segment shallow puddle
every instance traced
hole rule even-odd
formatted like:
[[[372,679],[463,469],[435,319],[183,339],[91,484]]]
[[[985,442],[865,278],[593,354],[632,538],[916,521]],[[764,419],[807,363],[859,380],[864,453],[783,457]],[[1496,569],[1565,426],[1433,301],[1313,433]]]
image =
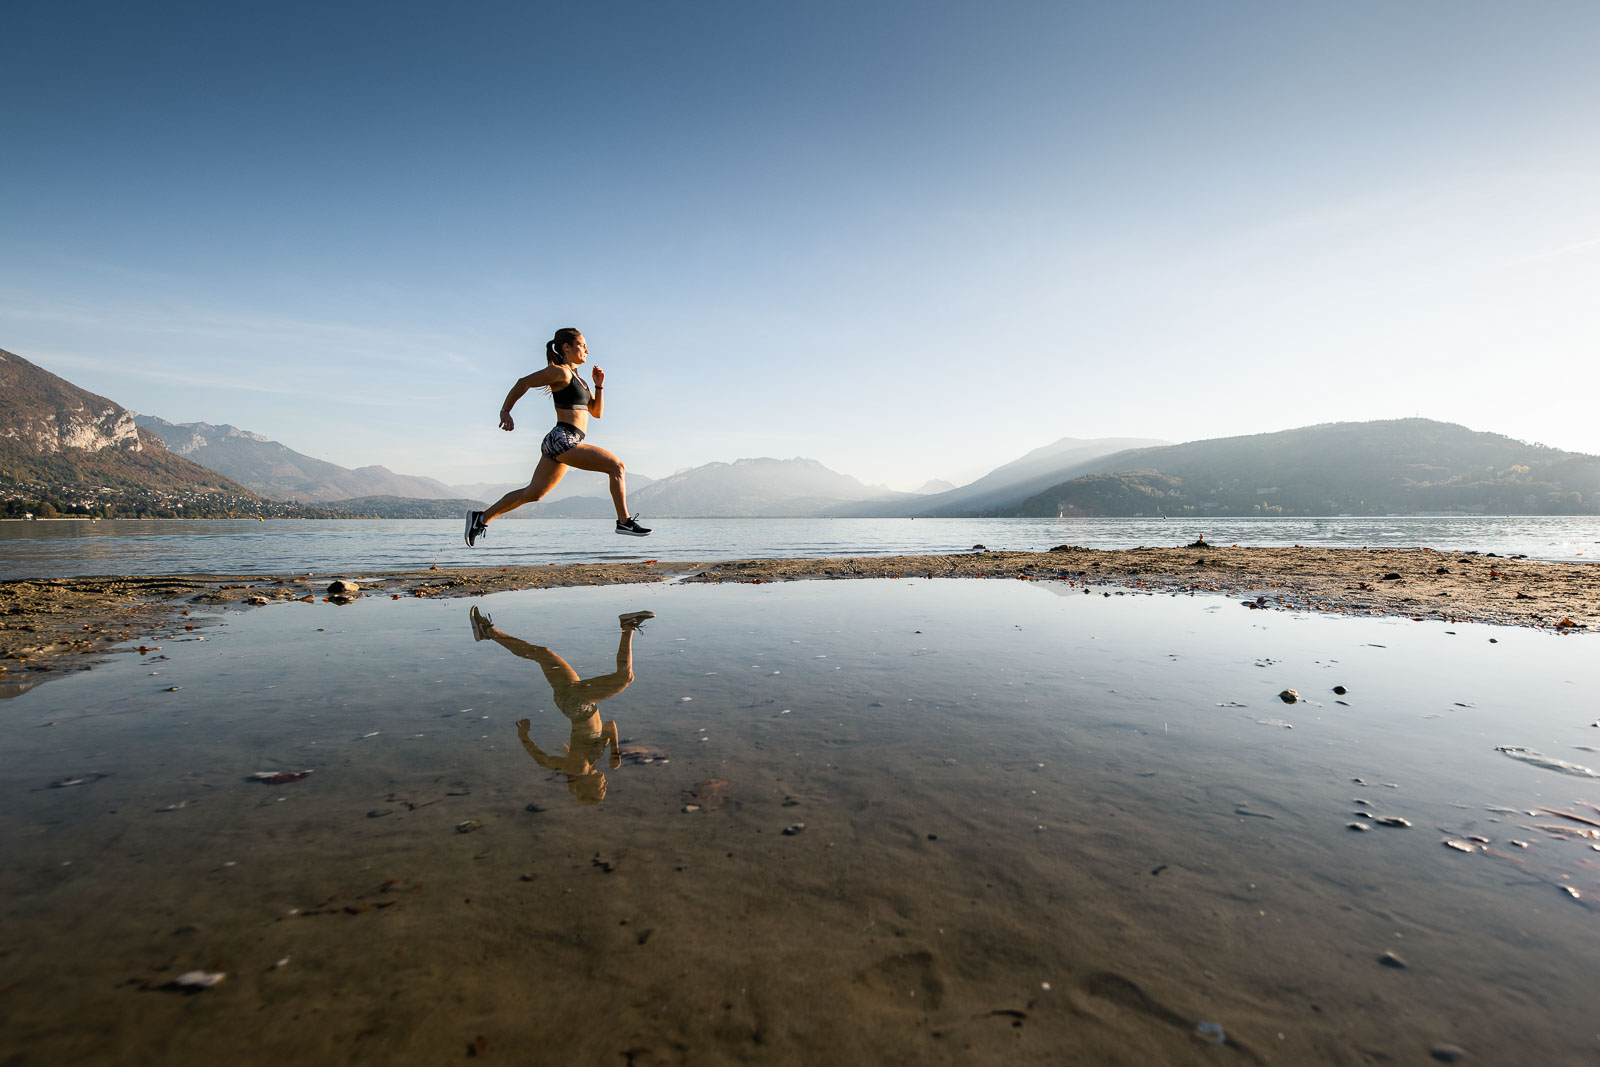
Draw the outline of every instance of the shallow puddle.
[[[0,1059],[8,1063],[233,1061],[714,1063],[835,1062],[1427,1062],[1432,1048],[1460,1047],[1476,1062],[1592,1063],[1600,1045],[1591,986],[1600,964],[1600,804],[1597,662],[1590,639],[1496,628],[1247,611],[1225,598],[1110,596],[1050,583],[861,581],[737,587],[664,585],[510,593],[468,602],[369,597],[349,606],[277,604],[40,687],[2,706]]]

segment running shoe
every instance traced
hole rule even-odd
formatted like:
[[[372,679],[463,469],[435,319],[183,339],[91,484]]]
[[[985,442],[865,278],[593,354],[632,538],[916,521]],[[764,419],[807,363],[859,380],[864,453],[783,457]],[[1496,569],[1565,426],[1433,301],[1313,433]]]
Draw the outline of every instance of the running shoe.
[[[469,615],[474,641],[481,641],[493,638],[493,625],[491,617],[481,613],[477,607],[473,606],[470,610]]]
[[[652,530],[641,526],[636,522],[637,516],[631,516],[624,520],[618,520],[616,524],[616,533],[620,535],[639,536],[648,536]]]
[[[619,615],[619,622],[623,629],[638,631],[642,630],[644,621],[655,617],[655,613],[648,611],[638,611]]]
[[[483,519],[483,511],[467,511],[464,536],[466,545],[470,548],[474,546],[475,542],[486,533],[486,524]]]

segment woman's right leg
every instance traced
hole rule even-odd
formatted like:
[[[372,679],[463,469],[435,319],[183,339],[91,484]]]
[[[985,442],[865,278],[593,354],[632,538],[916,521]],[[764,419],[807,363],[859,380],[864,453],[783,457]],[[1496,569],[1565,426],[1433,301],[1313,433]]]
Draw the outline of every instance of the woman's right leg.
[[[560,454],[559,462],[583,470],[602,473],[608,476],[610,493],[619,522],[625,522],[629,517],[626,504],[625,467],[621,460],[609,451],[594,445],[580,443]]]
[[[566,467],[547,456],[542,456],[527,486],[509,492],[483,512],[482,520],[485,525],[498,516],[526,504],[542,499],[564,476]]]

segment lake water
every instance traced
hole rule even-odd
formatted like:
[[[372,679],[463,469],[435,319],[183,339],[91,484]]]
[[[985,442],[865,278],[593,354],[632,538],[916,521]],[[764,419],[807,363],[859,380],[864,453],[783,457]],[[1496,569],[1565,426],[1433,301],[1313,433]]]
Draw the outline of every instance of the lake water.
[[[504,593],[476,600],[277,604],[158,639],[159,649],[53,681],[7,702],[0,726],[1,1061],[14,1062],[682,1063],[1425,1063],[1435,1045],[1465,1048],[1469,1063],[1590,1064],[1600,1055],[1593,977],[1600,972],[1600,850],[1595,717],[1600,665],[1588,639],[1494,627],[1245,611],[1224,598],[1086,594],[1069,584],[879,581],[734,586],[677,584]],[[167,985],[189,971],[226,973],[220,986],[186,995]],[[302,780],[263,783],[252,774],[310,771]],[[636,633],[619,616],[653,612]]]
[[[1063,543],[1099,548],[1178,545],[1203,534],[1213,544],[1417,547],[1470,550],[1564,561],[1592,561],[1600,550],[1600,517],[1517,516],[1513,517],[1417,517],[1203,520],[1097,519],[662,519],[649,539],[618,537],[608,522],[592,520],[500,520],[475,550],[464,547],[459,520],[230,521],[150,520],[0,522],[0,579],[83,575],[337,573],[360,570],[588,562],[653,558],[686,562],[750,558],[896,555],[965,551],[980,543],[993,550],[1044,550]]]

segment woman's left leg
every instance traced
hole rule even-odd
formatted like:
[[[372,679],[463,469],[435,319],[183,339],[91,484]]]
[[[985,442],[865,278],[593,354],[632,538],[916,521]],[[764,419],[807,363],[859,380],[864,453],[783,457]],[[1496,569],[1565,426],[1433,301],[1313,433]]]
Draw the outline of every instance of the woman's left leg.
[[[547,456],[542,455],[528,485],[511,491],[482,513],[482,522],[486,524],[498,516],[526,504],[542,499],[564,476],[565,470],[561,464]]]

